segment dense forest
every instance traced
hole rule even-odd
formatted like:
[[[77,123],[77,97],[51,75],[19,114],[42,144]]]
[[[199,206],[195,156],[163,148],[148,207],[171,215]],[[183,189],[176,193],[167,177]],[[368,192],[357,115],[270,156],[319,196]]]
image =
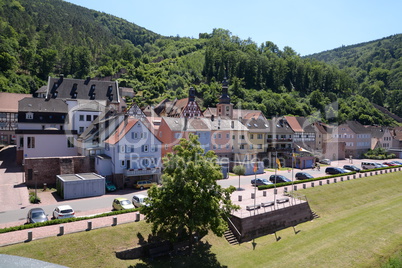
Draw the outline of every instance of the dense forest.
[[[47,83],[47,77],[62,74],[67,77],[77,78],[94,77],[107,77],[124,70],[118,78],[120,86],[133,87],[136,94],[133,100],[141,106],[157,103],[165,98],[185,98],[190,86],[195,87],[203,108],[215,105],[220,94],[221,82],[225,76],[229,78],[232,101],[236,107],[262,110],[267,117],[282,115],[310,116],[328,122],[343,122],[347,120],[357,120],[364,124],[392,125],[396,122],[373,107],[372,102],[386,107],[396,114],[402,117],[402,107],[398,99],[402,86],[398,81],[398,61],[402,50],[400,36],[385,39],[371,47],[354,52],[348,47],[339,49],[342,53],[317,54],[302,58],[290,47],[279,48],[271,41],[258,45],[250,39],[244,41],[225,29],[215,29],[210,33],[200,33],[198,39],[181,37],[165,37],[117,17],[81,7],[59,0],[0,0],[0,91],[31,93]],[[387,47],[394,47],[392,54]]]

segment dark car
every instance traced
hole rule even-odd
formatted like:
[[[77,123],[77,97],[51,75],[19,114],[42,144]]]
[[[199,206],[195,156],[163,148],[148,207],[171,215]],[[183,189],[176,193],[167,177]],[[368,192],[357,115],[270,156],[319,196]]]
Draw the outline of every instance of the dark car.
[[[325,171],[326,174],[341,174],[348,173],[349,171],[345,169],[337,167],[327,167]]]
[[[354,171],[359,172],[361,169],[353,165],[344,165],[343,168],[344,169],[351,171]]]
[[[30,209],[27,215],[27,223],[33,223],[44,222],[48,221],[48,218],[45,212],[42,208],[32,208],[34,209]]]
[[[295,178],[298,180],[302,180],[315,178],[313,176],[308,173],[304,172],[299,172],[295,174]]]
[[[258,186],[261,185],[269,185],[273,183],[267,180],[268,179],[256,178],[256,180],[254,179],[251,180],[251,184],[254,185]]]
[[[291,180],[282,175],[271,175],[269,179],[272,183],[276,183],[291,182]]]
[[[390,163],[394,163],[396,165],[402,165],[402,162],[398,161],[393,161]]]

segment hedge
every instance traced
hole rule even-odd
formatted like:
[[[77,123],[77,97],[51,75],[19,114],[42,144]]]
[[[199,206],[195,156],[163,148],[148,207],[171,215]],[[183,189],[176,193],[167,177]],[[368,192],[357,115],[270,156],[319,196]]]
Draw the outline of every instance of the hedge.
[[[97,218],[110,216],[134,212],[139,210],[139,208],[133,208],[135,209],[131,209],[116,211],[114,211],[86,217],[87,216],[81,217],[70,218],[62,219],[57,219],[51,220],[44,222],[28,224],[20,225],[21,226],[9,227],[0,229],[0,234],[9,232],[22,230],[46,226],[59,224],[64,223],[79,221]]]

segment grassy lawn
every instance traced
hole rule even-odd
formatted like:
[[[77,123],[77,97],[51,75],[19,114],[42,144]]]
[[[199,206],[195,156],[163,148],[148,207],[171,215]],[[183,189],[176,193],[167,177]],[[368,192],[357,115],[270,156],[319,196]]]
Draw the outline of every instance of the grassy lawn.
[[[141,236],[147,238],[150,228],[145,222],[132,223],[59,237],[48,238],[11,246],[0,248],[0,253],[29,257],[73,267],[204,267],[378,267],[396,252],[402,252],[402,189],[400,173],[392,173],[312,188],[300,191],[307,196],[311,207],[321,218],[296,226],[297,234],[290,228],[277,232],[280,241],[276,241],[274,235],[269,235],[255,239],[256,245],[254,250],[251,242],[231,247],[225,239],[210,235],[206,236],[200,249],[192,257],[177,257],[173,259],[163,259],[158,261],[142,260],[120,260],[115,257],[115,251],[131,248],[137,245]]]

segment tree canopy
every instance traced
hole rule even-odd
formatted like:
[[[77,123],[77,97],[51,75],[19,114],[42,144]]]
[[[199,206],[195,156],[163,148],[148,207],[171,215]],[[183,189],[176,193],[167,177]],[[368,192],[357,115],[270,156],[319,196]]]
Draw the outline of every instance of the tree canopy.
[[[230,201],[230,194],[236,189],[232,187],[225,189],[217,184],[217,180],[222,178],[221,167],[216,163],[217,158],[213,151],[209,151],[204,154],[196,135],[190,135],[189,140],[181,139],[180,144],[174,147],[174,152],[167,155],[164,159],[164,172],[162,176],[162,187],[153,186],[148,192],[149,201],[149,206],[144,206],[141,211],[146,217],[146,221],[151,223],[153,233],[172,242],[181,238],[188,239],[192,242],[195,234],[198,237],[205,235],[210,230],[219,236],[221,236],[227,228],[227,218],[232,210],[239,208]]]
[[[384,106],[397,115],[402,116],[400,101],[402,88],[401,68],[402,34],[358,46],[344,47],[323,54],[301,57],[290,47],[280,48],[270,40],[258,45],[249,38],[244,40],[223,29],[213,29],[212,33],[200,33],[198,38],[162,36],[125,20],[100,12],[88,9],[60,0],[0,0],[0,91],[26,93],[33,93],[47,83],[47,77],[62,74],[68,78],[98,77],[105,79],[115,76],[121,86],[133,88],[136,94],[133,99],[127,99],[129,105],[134,100],[140,107],[157,104],[166,97],[170,99],[187,97],[188,88],[195,87],[202,109],[215,105],[220,95],[221,82],[225,76],[229,79],[230,85],[229,89],[232,103],[238,108],[261,110],[266,117],[281,115],[307,116],[313,114],[333,114],[331,118],[320,118],[325,122],[342,122],[360,118],[353,114],[345,113],[348,109],[333,111],[335,102],[357,104],[348,100],[354,96],[361,96],[370,115],[361,117],[361,123],[367,122],[389,126],[395,123],[390,117],[376,111],[372,103]],[[359,110],[360,106],[349,106],[350,110]]]

